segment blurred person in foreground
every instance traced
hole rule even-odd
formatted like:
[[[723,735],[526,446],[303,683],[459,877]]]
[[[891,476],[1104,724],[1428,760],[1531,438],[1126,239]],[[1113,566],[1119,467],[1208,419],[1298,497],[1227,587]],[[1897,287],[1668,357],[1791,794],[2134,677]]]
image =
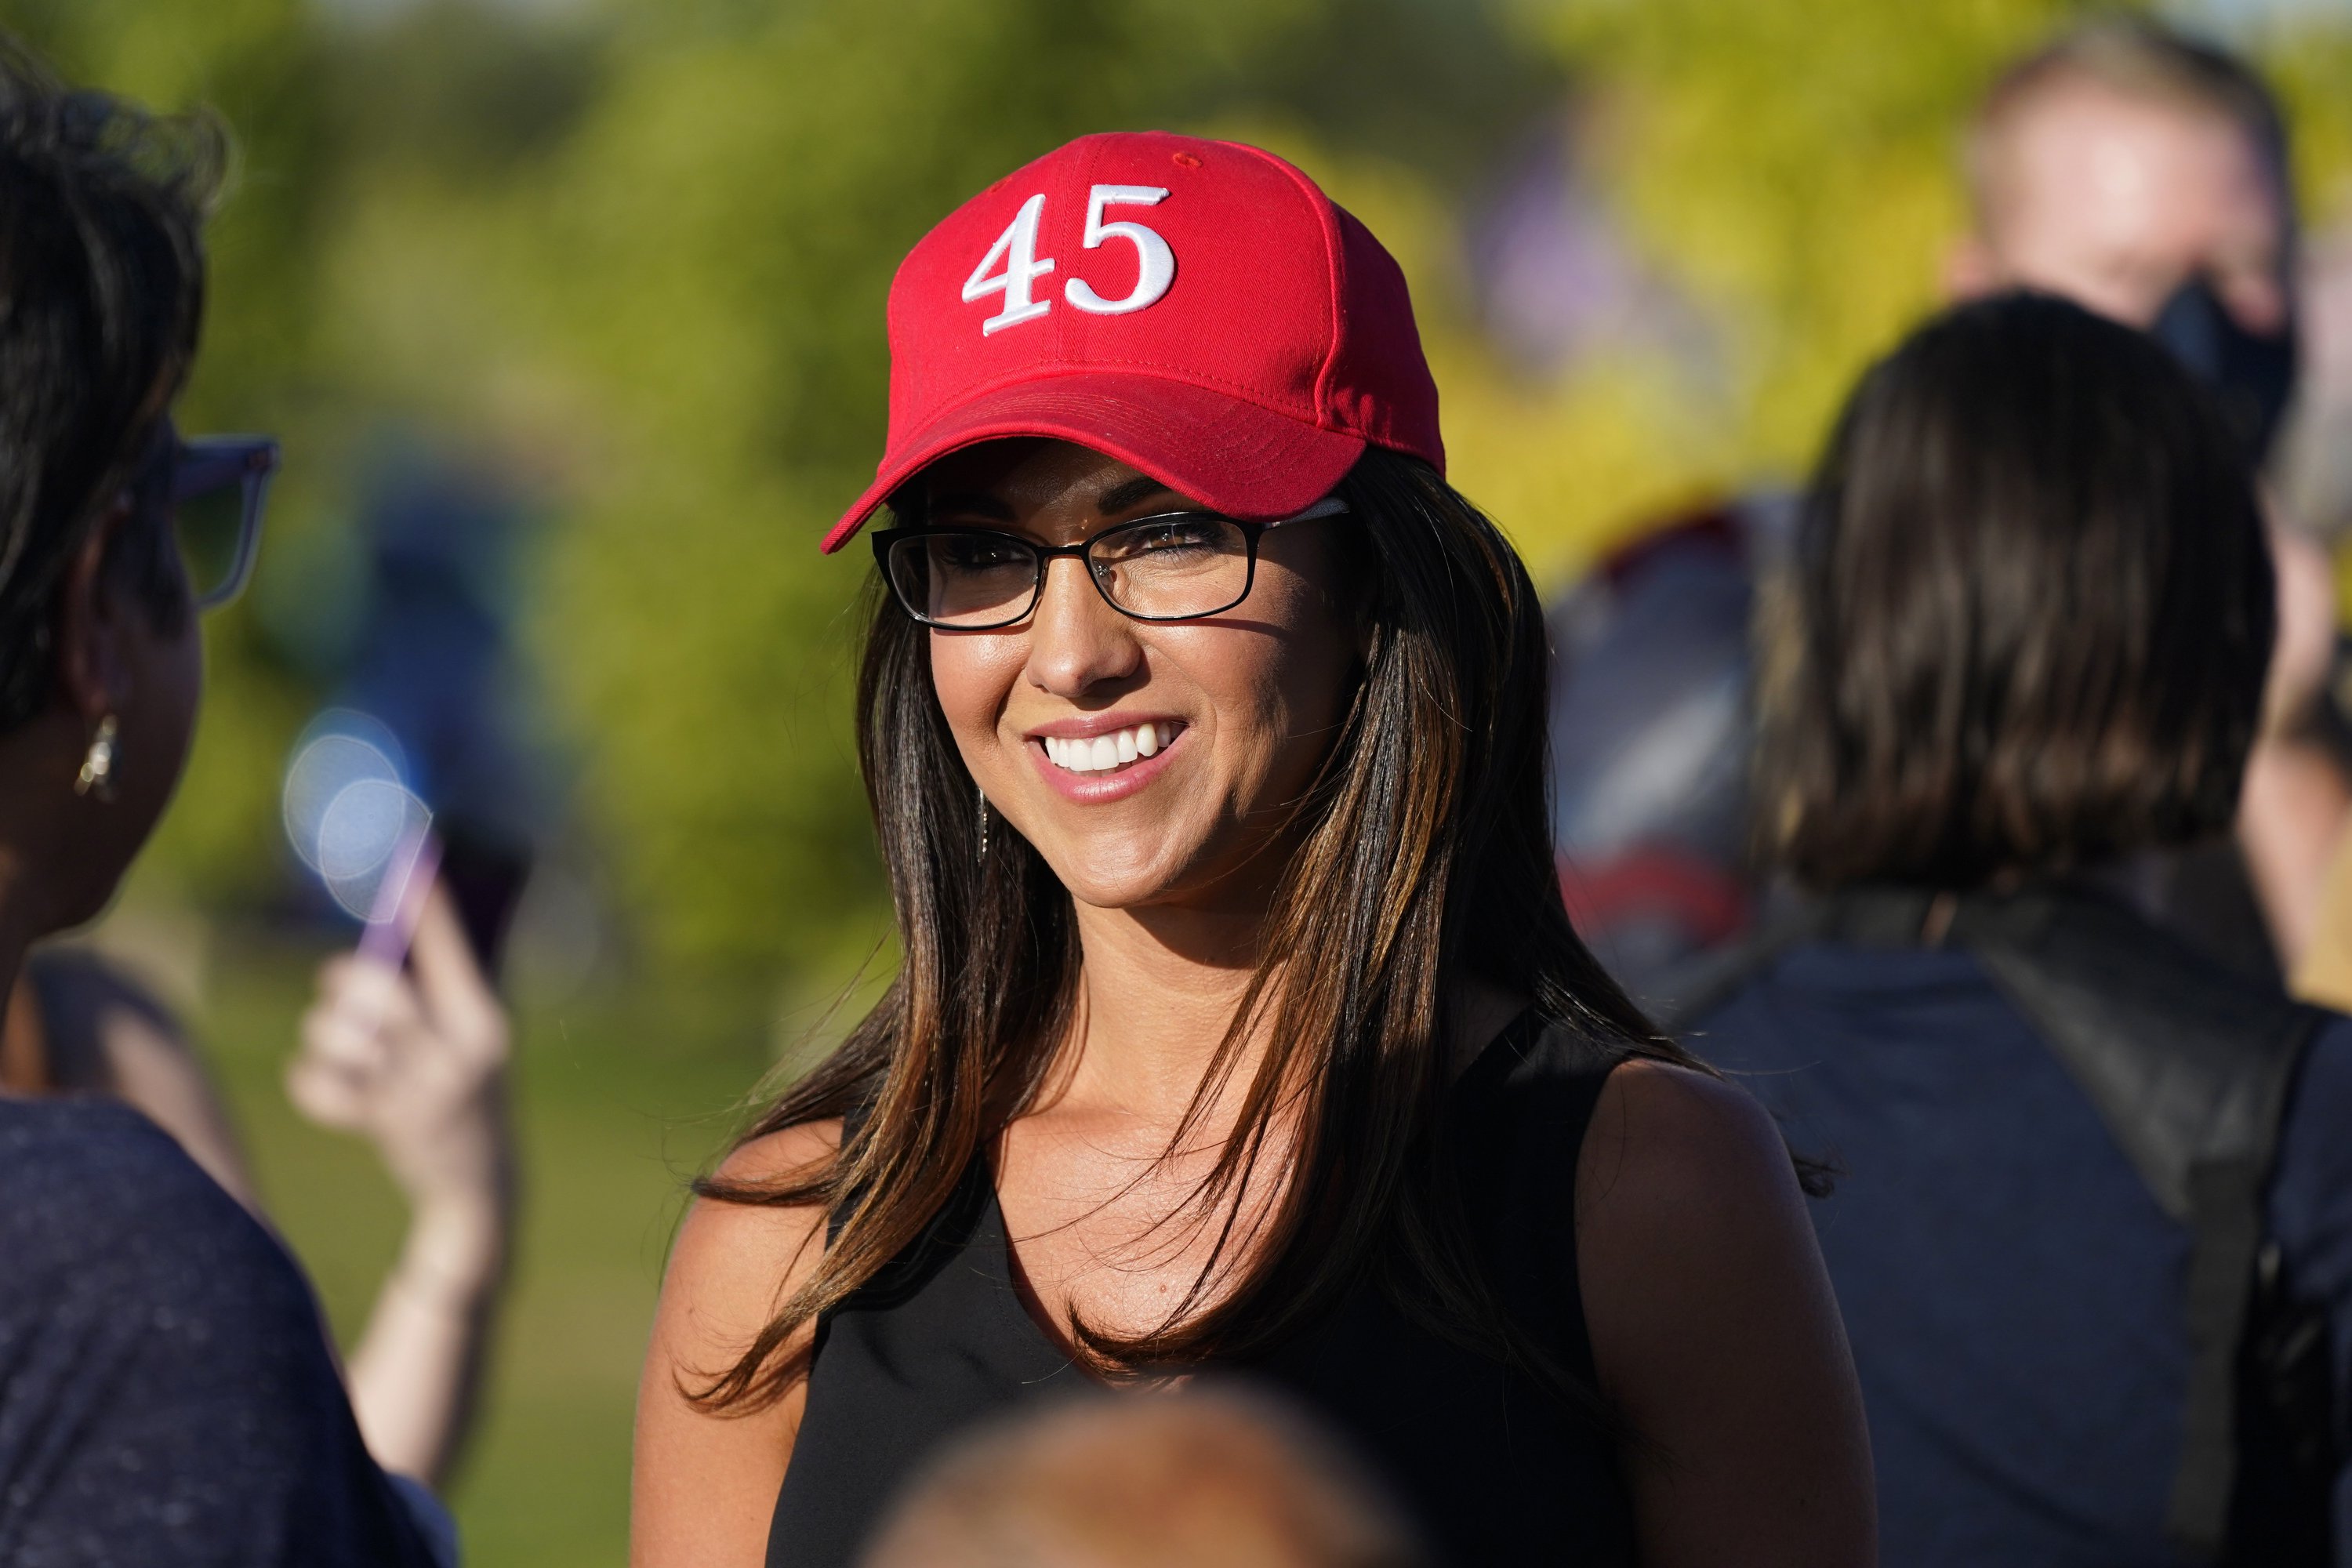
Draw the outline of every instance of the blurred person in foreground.
[[[1905,1564],[2323,1564],[2352,1545],[2352,1479],[2342,1442],[2352,1324],[2352,1019],[2296,1004],[2155,925],[2112,886],[2131,858],[2226,833],[2259,727],[2274,626],[2271,567],[2252,476],[2218,406],[2155,342],[2053,296],[2011,295],[1959,308],[1923,328],[1866,376],[1843,415],[1801,509],[1787,604],[1768,606],[1759,791],[1765,832],[1809,901],[1730,960],[1685,1003],[1677,1031],[1774,1107],[1796,1147],[1843,1168],[1815,1221],[1849,1328],[1872,1426],[1885,1560]]]
[[[515,1154],[505,1095],[506,1017],[457,923],[436,894],[411,947],[415,977],[353,955],[327,963],[287,1077],[289,1099],[313,1122],[368,1138],[412,1208],[396,1265],[381,1286],[345,1373],[353,1405],[371,1451],[386,1469],[439,1486],[467,1436],[505,1272],[515,1201]],[[207,1174],[268,1223],[232,1121],[194,1042],[167,1005],[120,965],[83,947],[53,947],[29,953],[0,1035],[0,1095],[103,1096],[127,1103],[169,1133]]]
[[[168,803],[186,757],[202,682],[199,610],[234,596],[249,567],[274,443],[253,438],[181,439],[171,412],[194,356],[205,287],[200,226],[217,182],[221,139],[207,121],[158,121],[100,94],[68,89],[13,46],[0,52],[0,987],[14,987],[34,941],[92,919],[105,905]],[[119,1102],[0,1095],[0,1560],[14,1564],[419,1564],[452,1556],[447,1521],[419,1486],[389,1480],[364,1447],[307,1283],[280,1246],[163,1131]],[[234,489],[226,538],[192,531],[198,491]]]
[[[2143,19],[2108,19],[2068,34],[2002,73],[1974,116],[1964,148],[1975,225],[1949,256],[1944,282],[1955,300],[2020,287],[2057,293],[2163,339],[2223,401],[2239,437],[2258,462],[2268,452],[2294,386],[2297,225],[2284,120],[2260,77],[2233,57]],[[1685,962],[1738,937],[1756,921],[1767,884],[1750,854],[1748,763],[1752,742],[1749,625],[1756,584],[1783,555],[1791,509],[1782,497],[1757,496],[1642,538],[1607,561],[1553,612],[1561,667],[1555,694],[1556,837],[1571,913],[1596,952],[1640,996],[1662,1002]],[[2319,913],[2323,870],[2352,801],[2336,750],[2320,733],[2335,617],[2329,562],[2307,534],[2284,525],[2274,530],[2282,636],[2262,733],[2250,759],[2234,856],[2224,843],[2143,865],[2137,896],[2249,973],[2278,973],[2303,958]]]
[[[1244,145],[1151,132],[1084,137],[979,193],[917,244],[891,289],[891,437],[876,482],[824,541],[837,549],[887,503],[859,691],[860,754],[906,957],[888,992],[838,1050],[784,1091],[703,1184],[673,1250],[639,1395],[633,1537],[638,1568],[846,1567],[926,1456],[990,1415],[1070,1386],[1236,1368],[1273,1385],[1333,1430],[1450,1562],[1850,1566],[1873,1561],[1866,1436],[1791,1157],[1756,1103],[1665,1042],[1578,943],[1561,904],[1544,819],[1544,633],[1531,582],[1502,533],[1443,479],[1437,403],[1400,269],[1376,239],[1293,166]]]
[[[1255,1391],[1210,1385],[1149,1399],[1076,1398],[984,1426],[956,1442],[902,1498],[862,1568],[1424,1568],[1428,1562],[1402,1519],[1328,1440],[1292,1410]]]

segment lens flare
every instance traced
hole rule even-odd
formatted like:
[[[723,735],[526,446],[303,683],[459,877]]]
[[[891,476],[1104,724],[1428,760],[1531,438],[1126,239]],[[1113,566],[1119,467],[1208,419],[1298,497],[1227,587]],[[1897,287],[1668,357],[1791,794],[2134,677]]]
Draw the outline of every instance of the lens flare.
[[[370,714],[341,708],[320,714],[299,741],[283,783],[283,818],[290,847],[345,911],[364,920],[375,905],[397,848],[421,835],[431,820],[431,812],[406,783],[404,752],[389,729]]]

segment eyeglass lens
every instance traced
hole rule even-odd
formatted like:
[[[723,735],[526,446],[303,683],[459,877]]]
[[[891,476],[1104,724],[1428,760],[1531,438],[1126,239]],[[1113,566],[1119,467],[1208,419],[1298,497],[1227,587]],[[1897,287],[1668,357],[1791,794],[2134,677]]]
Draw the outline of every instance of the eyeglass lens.
[[[174,529],[193,595],[201,605],[226,592],[236,570],[246,505],[243,484],[209,490],[175,502]]]
[[[200,607],[211,608],[235,598],[249,574],[267,489],[275,466],[275,452],[237,438],[198,438],[182,445],[174,466],[172,509],[175,538],[194,601]]]
[[[943,626],[971,628],[1008,624],[1026,614],[1038,584],[1041,563],[1032,548],[1009,537],[977,532],[929,534],[897,541],[888,552],[890,582],[905,607],[920,620]]]
[[[1113,605],[1128,615],[1149,619],[1184,619],[1214,614],[1241,601],[1250,589],[1251,552],[1246,531],[1228,520],[1202,514],[1149,519],[1107,531],[1089,542],[1086,562],[1097,586]],[[1028,614],[1040,585],[1043,561],[1032,545],[1011,536],[977,531],[920,534],[894,542],[888,552],[889,578],[901,601],[917,618],[949,628],[974,629],[1009,625]]]

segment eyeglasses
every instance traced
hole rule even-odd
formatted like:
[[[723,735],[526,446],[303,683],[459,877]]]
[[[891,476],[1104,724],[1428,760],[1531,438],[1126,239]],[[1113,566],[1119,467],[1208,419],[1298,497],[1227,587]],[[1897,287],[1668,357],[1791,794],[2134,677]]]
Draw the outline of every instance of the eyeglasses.
[[[872,536],[877,560],[898,603],[912,618],[927,626],[955,630],[991,630],[1015,625],[1032,614],[1042,593],[1047,563],[1063,556],[1081,559],[1096,589],[1111,607],[1132,619],[1156,622],[1191,620],[1215,615],[1242,603],[1252,590],[1258,544],[1266,530],[1347,513],[1347,502],[1332,496],[1293,516],[1265,522],[1244,521],[1205,512],[1177,512],[1150,516],[1106,529],[1076,545],[1046,546],[1008,532],[973,527],[921,525],[877,531]]]
[[[273,438],[252,436],[219,436],[182,438],[167,429],[159,440],[139,486],[142,504],[166,509],[194,605],[200,610],[211,610],[233,601],[246,586],[253,569],[269,482],[279,466],[279,446]]]

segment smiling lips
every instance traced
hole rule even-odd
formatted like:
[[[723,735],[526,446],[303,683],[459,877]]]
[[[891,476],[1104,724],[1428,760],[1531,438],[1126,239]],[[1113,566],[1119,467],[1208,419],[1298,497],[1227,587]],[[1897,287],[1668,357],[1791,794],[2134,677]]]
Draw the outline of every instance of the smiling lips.
[[[1049,761],[1066,772],[1079,773],[1111,773],[1157,753],[1165,743],[1173,740],[1179,727],[1146,722],[1093,738],[1045,736],[1039,738]]]

